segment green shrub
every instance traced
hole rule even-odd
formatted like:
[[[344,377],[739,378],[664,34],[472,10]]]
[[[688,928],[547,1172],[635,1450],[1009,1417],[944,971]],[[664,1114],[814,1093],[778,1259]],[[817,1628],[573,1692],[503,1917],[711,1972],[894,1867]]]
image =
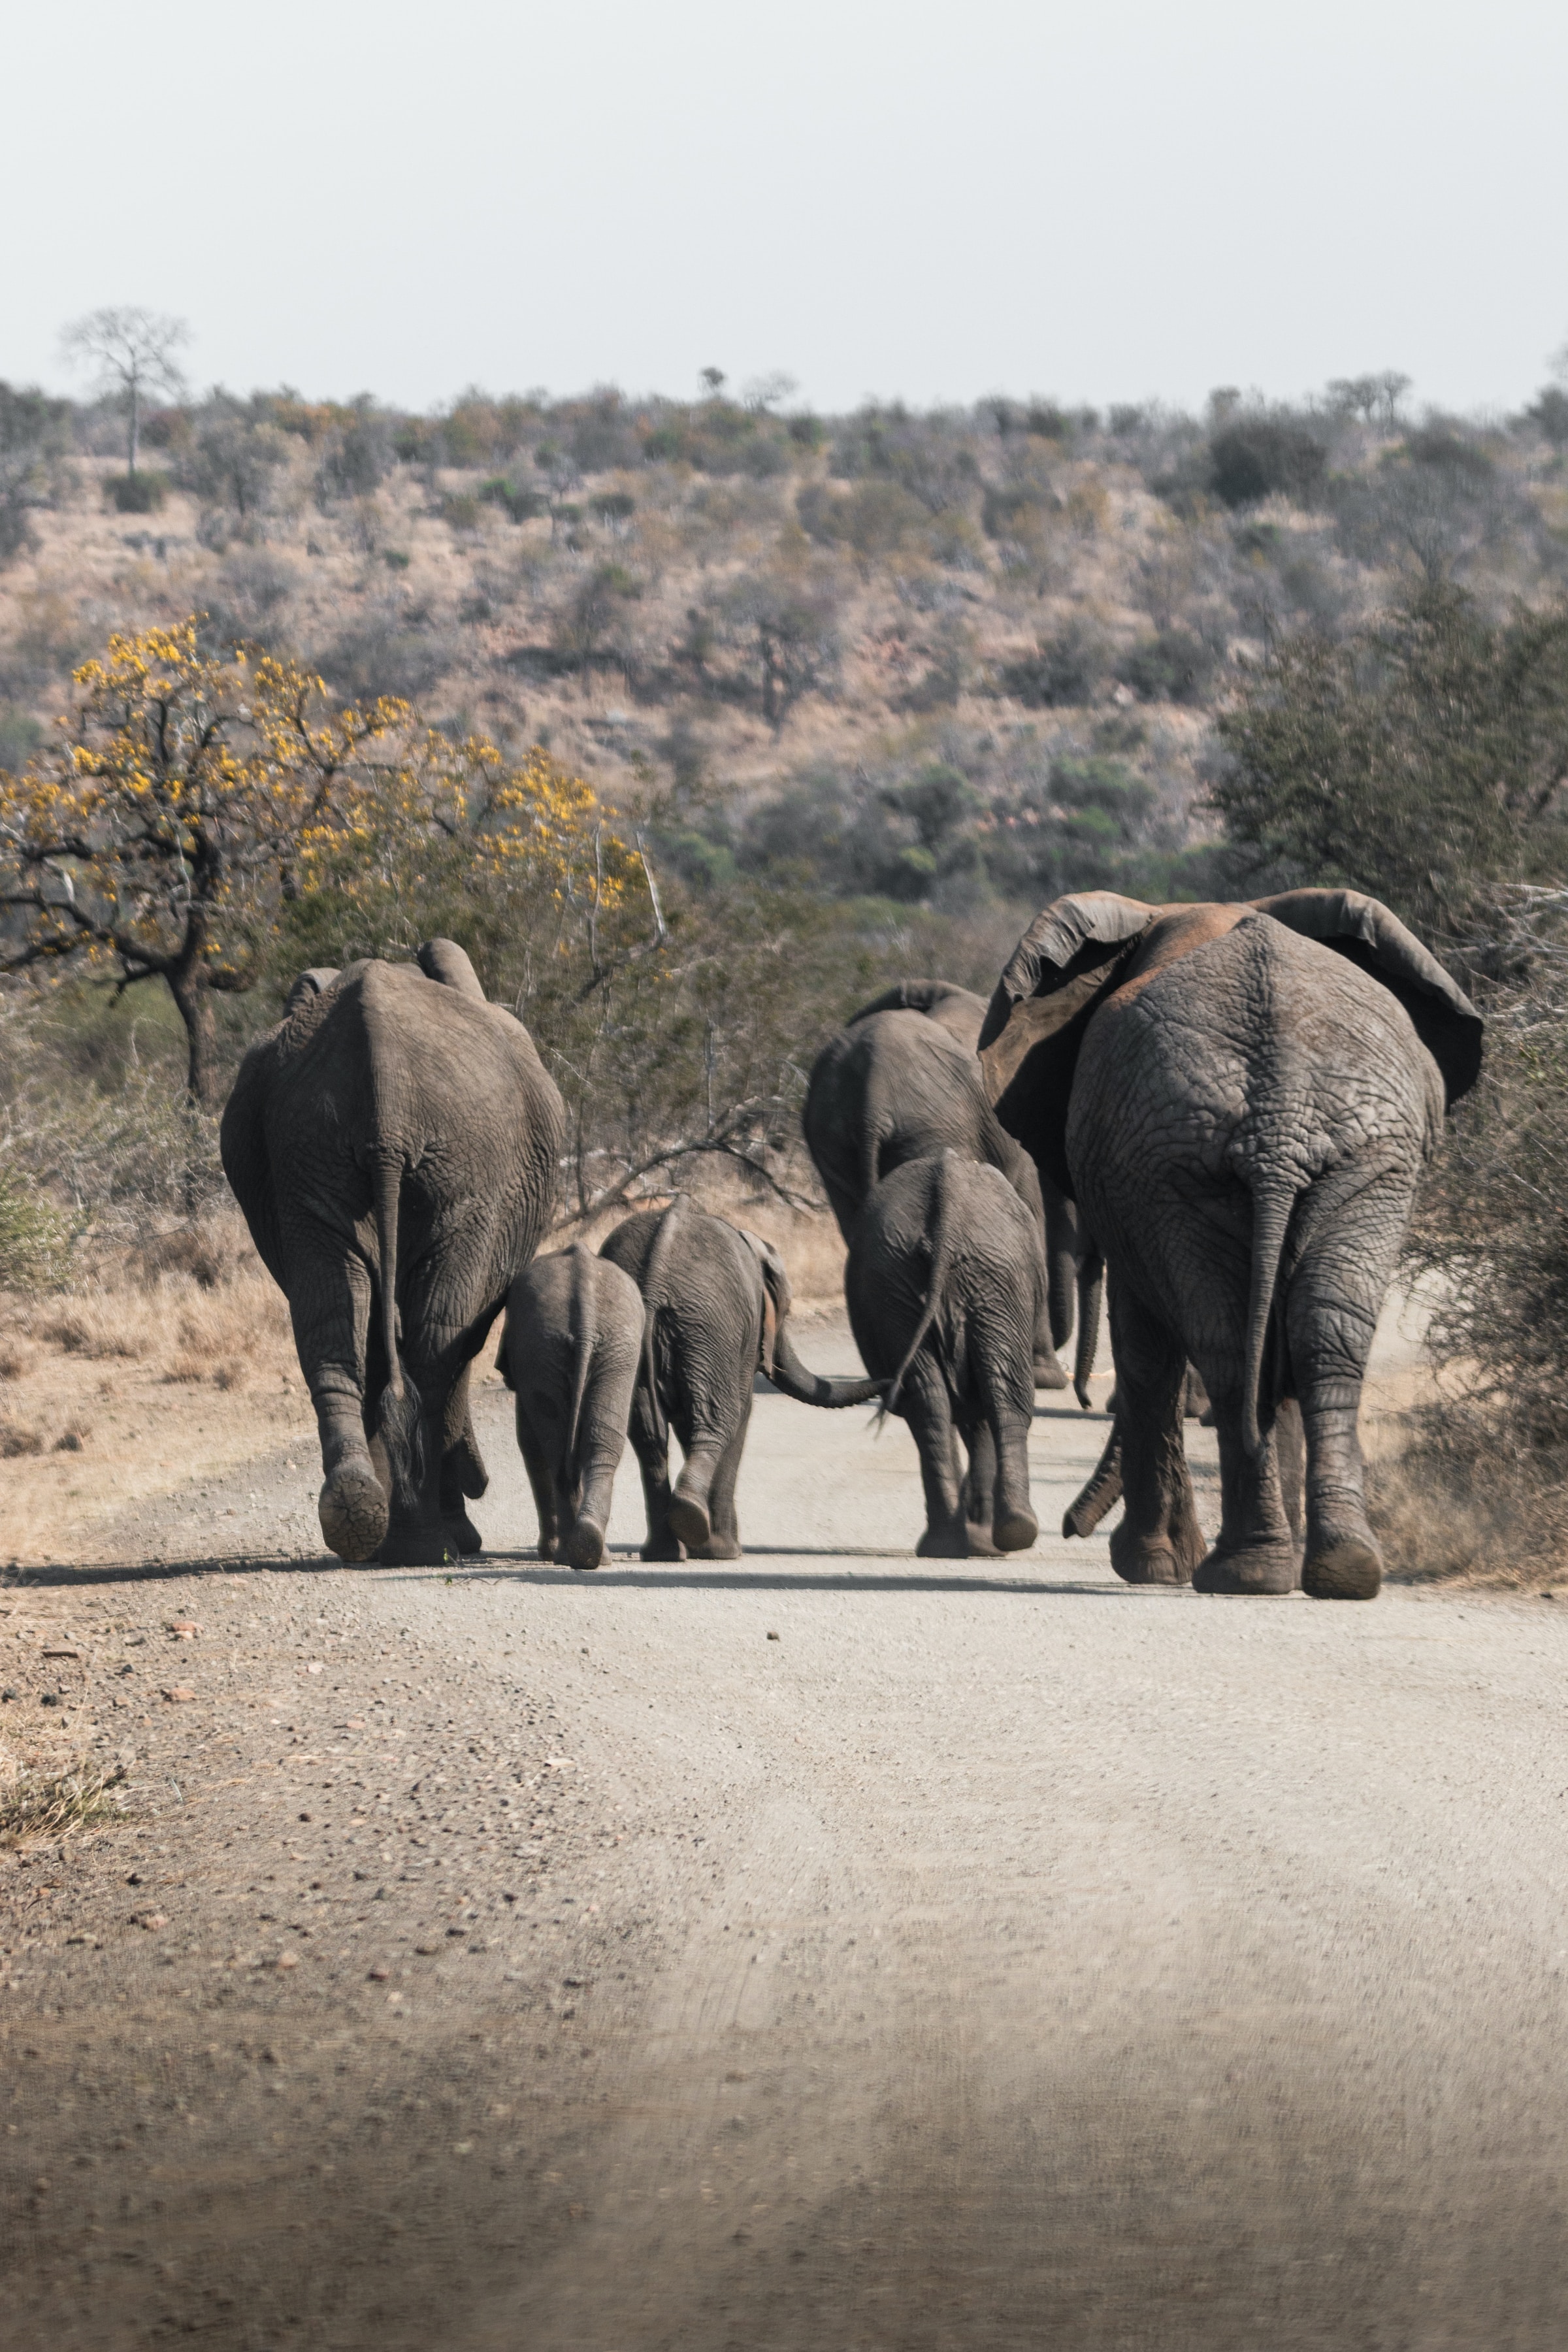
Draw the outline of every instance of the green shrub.
[[[160,510],[164,504],[169,486],[169,477],[159,472],[139,472],[134,474],[117,475],[107,478],[104,487],[107,499],[120,513],[148,514]]]
[[[1160,630],[1152,637],[1141,639],[1121,656],[1115,668],[1118,678],[1144,700],[1195,704],[1204,701],[1218,665],[1215,650],[1191,631],[1173,625]]]
[[[1099,635],[1074,618],[1053,637],[1040,639],[1033,653],[1000,667],[998,673],[999,690],[1030,708],[1080,707],[1092,701],[1104,681],[1109,667],[1108,653]]]
[[[1236,422],[1212,439],[1209,447],[1210,483],[1215,494],[1227,507],[1237,508],[1281,492],[1301,505],[1310,504],[1322,488],[1327,475],[1327,450],[1312,433],[1286,419],[1258,415]]]

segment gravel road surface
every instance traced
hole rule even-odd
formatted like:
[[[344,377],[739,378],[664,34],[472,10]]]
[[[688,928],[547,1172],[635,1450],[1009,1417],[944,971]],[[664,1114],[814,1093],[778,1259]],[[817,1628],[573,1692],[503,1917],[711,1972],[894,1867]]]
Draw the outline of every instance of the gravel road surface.
[[[494,1549],[457,1573],[341,1570],[318,1557],[312,1461],[279,1457],[127,1519],[102,1570],[25,1573],[0,1595],[5,1739],[34,1733],[128,1759],[131,1814],[102,1832],[0,1859],[5,2347],[418,2347],[418,2352],[1121,2352],[1561,2347],[1568,2338],[1567,1602],[1391,1589],[1371,1608],[1128,1591],[1110,1575],[1104,1541],[1064,1545],[1053,1534],[1106,1426],[1042,1398],[1032,1447],[1040,1545],[1011,1562],[918,1562],[919,1482],[906,1432],[759,1396],[741,1492],[742,1562],[643,1566],[635,1464],[622,1465],[610,1563],[592,1578],[542,1566],[502,1393],[480,1407],[493,1486],[475,1513]],[[1190,1429],[1205,1518],[1213,1519],[1212,1439]],[[810,1334],[816,1364],[851,1369],[847,1334]]]

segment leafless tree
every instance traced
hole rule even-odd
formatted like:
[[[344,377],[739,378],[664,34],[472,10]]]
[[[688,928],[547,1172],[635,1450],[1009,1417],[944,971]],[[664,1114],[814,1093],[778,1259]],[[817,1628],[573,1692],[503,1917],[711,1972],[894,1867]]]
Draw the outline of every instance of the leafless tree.
[[[134,307],[110,307],[97,310],[66,327],[61,337],[61,352],[70,364],[93,367],[101,389],[121,395],[126,406],[128,425],[128,474],[135,476],[143,403],[151,393],[179,397],[184,383],[173,354],[190,331],[184,320]]]

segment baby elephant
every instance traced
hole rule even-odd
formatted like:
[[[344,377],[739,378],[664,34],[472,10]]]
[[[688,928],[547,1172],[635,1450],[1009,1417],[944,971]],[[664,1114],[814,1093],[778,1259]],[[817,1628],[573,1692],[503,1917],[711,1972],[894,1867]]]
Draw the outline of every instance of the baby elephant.
[[[903,1163],[873,1189],[853,1230],[845,1281],[851,1328],[868,1370],[889,1381],[885,1408],[906,1419],[919,1448],[928,1521],[917,1552],[925,1557],[965,1557],[1026,1549],[1038,1535],[1030,1504],[1026,1444],[1034,1408],[1034,1335],[1045,1294],[1046,1268],[1037,1223],[1000,1171],[949,1150]],[[970,1456],[967,1477],[961,1468],[956,1438],[962,1436]]]
[[[733,1559],[742,1555],[734,1496],[758,1369],[787,1396],[817,1406],[838,1407],[875,1401],[880,1391],[877,1381],[816,1377],[796,1358],[786,1328],[791,1296],[783,1260],[764,1240],[697,1209],[680,1193],[665,1211],[633,1214],[607,1236],[602,1255],[635,1279],[646,1306],[644,1359],[633,1405],[630,1434],[641,1467],[647,1514],[645,1559]],[[687,1457],[672,1491],[668,1472],[668,1431],[672,1424]]]
[[[500,1364],[515,1397],[517,1435],[536,1502],[541,1559],[559,1557],[575,1570],[594,1570],[603,1557],[615,1475],[624,1447],[643,1342],[643,1302],[637,1286],[617,1265],[600,1259],[580,1243],[563,1252],[536,1259],[510,1286]]]

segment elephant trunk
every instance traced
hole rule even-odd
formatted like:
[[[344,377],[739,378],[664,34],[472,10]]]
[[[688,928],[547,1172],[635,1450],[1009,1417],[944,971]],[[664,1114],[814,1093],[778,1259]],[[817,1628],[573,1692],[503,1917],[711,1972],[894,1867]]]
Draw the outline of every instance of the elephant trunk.
[[[838,1409],[879,1401],[886,1384],[868,1378],[831,1377],[814,1374],[797,1358],[788,1335],[787,1324],[780,1323],[775,1335],[773,1365],[770,1377],[781,1392],[797,1402],[827,1409]]]

